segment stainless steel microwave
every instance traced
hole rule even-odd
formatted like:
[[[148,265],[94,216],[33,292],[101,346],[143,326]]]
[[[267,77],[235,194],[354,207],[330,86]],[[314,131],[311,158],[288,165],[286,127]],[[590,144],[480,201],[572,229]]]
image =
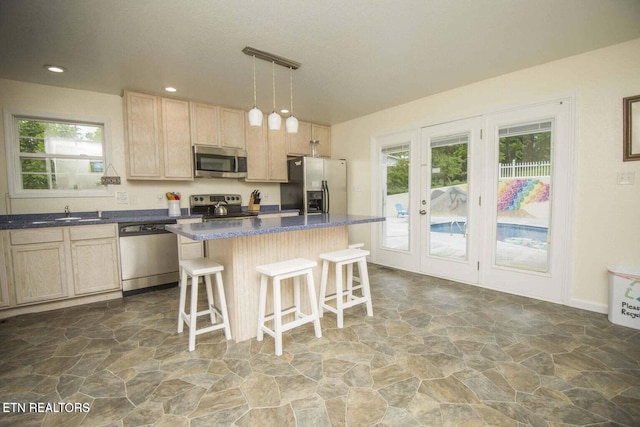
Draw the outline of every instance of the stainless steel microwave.
[[[194,176],[197,178],[242,178],[247,177],[247,156],[246,151],[239,149],[214,147],[197,145],[193,147],[194,159]]]

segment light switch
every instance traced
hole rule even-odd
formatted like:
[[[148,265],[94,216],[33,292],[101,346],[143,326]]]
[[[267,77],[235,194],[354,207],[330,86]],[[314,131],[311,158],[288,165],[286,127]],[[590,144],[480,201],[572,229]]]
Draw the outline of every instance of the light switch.
[[[620,185],[633,185],[635,180],[635,173],[633,172],[618,172],[617,175],[617,184]]]

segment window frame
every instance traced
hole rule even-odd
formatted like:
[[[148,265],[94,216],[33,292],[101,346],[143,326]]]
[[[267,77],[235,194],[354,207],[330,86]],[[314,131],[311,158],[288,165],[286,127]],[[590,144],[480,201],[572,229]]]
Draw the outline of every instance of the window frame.
[[[102,126],[103,131],[102,152],[102,160],[105,172],[110,163],[111,155],[111,127],[110,120],[105,117],[85,116],[70,114],[4,109],[4,125],[8,190],[11,198],[22,198],[26,199],[33,198],[82,197],[113,197],[114,191],[113,186],[106,185],[99,189],[57,190],[53,189],[31,190],[26,190],[21,187],[21,176],[18,119],[25,119],[93,125]]]

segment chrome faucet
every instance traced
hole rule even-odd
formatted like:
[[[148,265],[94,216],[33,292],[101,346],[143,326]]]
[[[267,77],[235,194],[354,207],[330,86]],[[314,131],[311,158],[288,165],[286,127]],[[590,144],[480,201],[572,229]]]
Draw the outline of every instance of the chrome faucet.
[[[67,204],[64,209],[64,212],[66,217],[70,217],[71,213],[69,209],[69,207]]]

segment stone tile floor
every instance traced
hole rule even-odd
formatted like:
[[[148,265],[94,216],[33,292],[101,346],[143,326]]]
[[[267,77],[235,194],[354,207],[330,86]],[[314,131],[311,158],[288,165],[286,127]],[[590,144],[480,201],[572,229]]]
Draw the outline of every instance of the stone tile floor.
[[[187,352],[187,336],[176,334],[177,287],[114,301],[8,319],[0,324],[0,426],[124,426],[143,425],[170,426],[254,425],[275,426],[418,426],[588,426],[640,426],[640,331],[613,325],[603,315],[406,272],[391,271],[370,264],[375,316],[366,318],[363,306],[352,308],[345,318],[345,329],[335,329],[335,315],[326,314],[322,321],[323,338],[315,339],[311,324],[286,333],[283,357],[273,355],[273,339],[267,336],[264,341],[226,342],[221,331],[199,336],[196,351]],[[30,411],[29,403],[52,404],[38,412]],[[10,403],[27,402],[24,413]],[[82,410],[67,412],[76,403]],[[73,404],[55,408],[56,403]]]

